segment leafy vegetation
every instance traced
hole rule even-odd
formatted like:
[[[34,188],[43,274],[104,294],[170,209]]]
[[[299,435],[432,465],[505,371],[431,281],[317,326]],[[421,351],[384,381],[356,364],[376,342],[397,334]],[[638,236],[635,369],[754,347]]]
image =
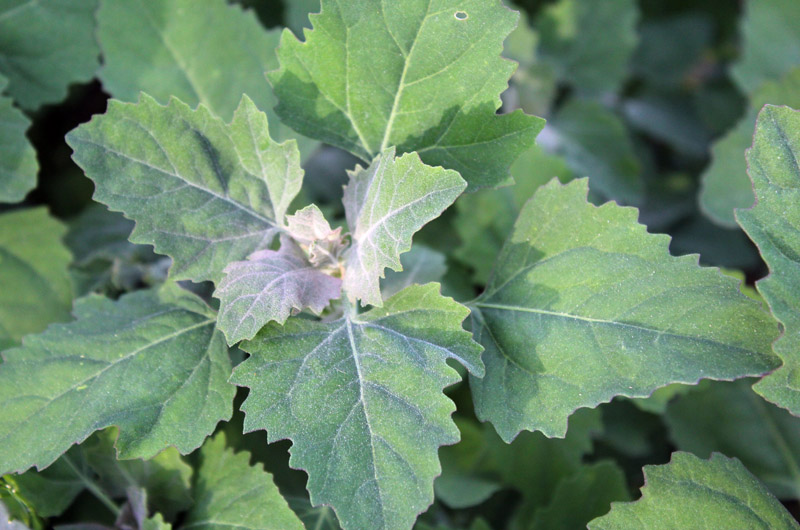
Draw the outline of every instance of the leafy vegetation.
[[[0,526],[23,530],[58,528],[168,529],[525,530],[556,528],[795,528],[800,491],[800,110],[800,12],[796,1],[699,2],[654,0],[400,0],[207,0],[0,0]]]

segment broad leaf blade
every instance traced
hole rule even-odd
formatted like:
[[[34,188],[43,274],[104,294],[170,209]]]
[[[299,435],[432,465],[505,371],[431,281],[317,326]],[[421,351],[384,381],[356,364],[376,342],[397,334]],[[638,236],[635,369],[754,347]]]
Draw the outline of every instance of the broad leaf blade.
[[[739,461],[715,453],[707,462],[687,453],[674,453],[670,463],[662,466],[646,466],[644,470],[646,483],[640,500],[630,503],[613,504],[610,513],[589,523],[590,530],[642,528],[662,528],[667,520],[670,527],[715,530],[723,528],[752,528],[793,529],[800,528],[789,513]]]
[[[35,109],[45,103],[55,103],[65,98],[69,83],[90,81],[99,65],[99,50],[94,36],[95,16],[99,0],[32,0],[28,1],[7,1],[0,5],[0,71],[10,80],[9,93],[24,109]]]
[[[138,222],[130,240],[154,245],[156,250],[173,258],[172,276],[177,279],[219,281],[227,263],[244,259],[256,250],[266,248],[282,223],[289,204],[299,191],[302,181],[299,157],[294,141],[278,144],[269,139],[267,117],[245,96],[228,126],[201,105],[196,111],[174,98],[165,107],[143,94],[140,103],[130,104],[111,101],[107,112],[70,133],[66,139],[75,152],[73,157],[96,184],[95,198]]]
[[[231,263],[224,269],[226,274],[214,294],[220,300],[219,327],[231,345],[245,339],[251,339],[267,322],[274,321],[282,325],[293,311],[300,311],[308,308],[318,315],[334,299],[339,298],[341,293],[341,280],[321,272],[308,262],[302,250],[290,238],[282,236],[280,251],[265,250],[254,253],[248,260]]]
[[[173,284],[166,284],[159,290],[139,291],[122,297],[116,302],[97,296],[86,297],[75,304],[76,322],[53,325],[41,334],[28,337],[22,347],[4,352],[5,361],[0,367],[0,471],[21,471],[33,466],[45,468],[73,444],[81,442],[94,431],[113,425],[119,426],[120,433],[116,446],[121,458],[148,458],[171,444],[184,454],[198,447],[219,421],[231,417],[234,389],[227,381],[231,366],[223,336],[215,328],[215,315],[201,299]]]
[[[468,313],[464,307],[438,294],[438,284],[409,287],[388,300],[384,307],[328,323],[291,318],[284,327],[270,324],[242,347],[252,355],[235,370],[232,381],[251,390],[243,406],[246,430],[266,429],[271,441],[286,438],[293,441],[291,465],[308,471],[312,504],[332,504],[344,528],[394,529],[411,527],[417,515],[433,501],[433,480],[440,470],[437,455],[438,446],[456,443],[459,433],[449,416],[456,407],[441,391],[460,377],[445,361],[453,357],[478,375],[482,374],[478,347],[460,325]]]
[[[524,208],[498,260],[486,290],[472,305],[474,336],[485,346],[486,377],[470,379],[478,417],[491,421],[505,440],[510,440],[522,429],[539,430],[548,436],[563,436],[570,413],[581,407],[593,407],[616,396],[645,397],[657,388],[676,382],[693,383],[702,378],[733,379],[767,372],[779,365],[769,346],[776,334],[774,322],[758,303],[742,295],[735,280],[712,269],[698,268],[695,256],[670,257],[667,236],[650,235],[636,220],[638,211],[609,203],[597,208],[586,201],[587,180],[579,180],[563,186],[555,181],[539,190]]]
[[[0,202],[18,202],[23,200],[28,192],[36,186],[36,178],[38,171],[38,164],[35,151],[26,137],[26,133],[31,121],[20,111],[14,107],[11,98],[0,96]],[[7,85],[7,79],[0,74],[0,95],[4,91]]]
[[[173,96],[194,107],[201,103],[214,114],[227,122],[233,116],[243,94],[247,94],[261,110],[268,113],[272,137],[279,141],[297,136],[287,126],[282,124],[271,111],[277,102],[264,73],[279,67],[275,51],[280,37],[278,30],[266,31],[253,14],[236,5],[228,5],[224,0],[208,0],[200,10],[194,0],[135,0],[131,1],[104,1],[98,12],[98,37],[105,61],[99,75],[107,91],[115,98],[127,101],[137,101],[142,90],[164,104]],[[312,145],[306,140],[297,140],[302,144]]]
[[[220,434],[206,442],[200,451],[201,462],[194,483],[193,494],[195,501],[184,522],[185,528],[195,528],[199,530],[212,530],[220,528],[234,528],[242,530],[303,530],[304,526],[282,498],[269,473],[265,472],[260,464],[255,466],[249,464],[250,454],[246,452],[235,453],[225,447],[225,436]]]
[[[800,415],[800,386],[796,374],[800,359],[800,277],[796,266],[800,259],[800,156],[800,112],[786,107],[775,107],[767,105],[761,112],[758,119],[752,147],[747,154],[748,170],[756,196],[756,204],[750,210],[737,210],[737,220],[758,247],[770,270],[769,276],[757,283],[758,289],[768,303],[772,313],[783,325],[784,334],[774,346],[775,352],[785,361],[782,367],[755,385],[754,389],[770,401],[788,410],[796,415]]]
[[[61,241],[67,229],[59,222],[52,218],[43,207],[0,214],[0,351],[18,344],[26,334],[42,332],[50,323],[69,320],[72,301],[72,289],[68,272],[68,266],[72,257]]]
[[[379,281],[387,267],[397,271],[401,269],[400,254],[410,249],[412,235],[429,221],[441,214],[463,191],[467,185],[455,171],[425,166],[413,152],[395,159],[395,148],[385,150],[366,170],[358,166],[350,175],[350,181],[345,189],[343,201],[353,244],[345,253],[344,289],[351,301],[361,300],[362,305],[372,304],[379,307],[382,303]]]
[[[518,16],[494,0],[386,3],[378,0],[359,0],[345,3],[323,0],[321,14],[310,16],[314,29],[305,32],[306,42],[300,42],[287,30],[283,34],[278,52],[281,68],[269,75],[279,101],[276,111],[283,121],[302,133],[347,150],[369,162],[393,145],[401,153],[417,151],[424,162],[459,171],[472,189],[500,184],[509,181],[508,169],[521,152],[531,146],[544,120],[517,112],[502,116],[494,115],[500,104],[499,94],[506,89],[515,64],[500,57],[504,39],[515,26]]]

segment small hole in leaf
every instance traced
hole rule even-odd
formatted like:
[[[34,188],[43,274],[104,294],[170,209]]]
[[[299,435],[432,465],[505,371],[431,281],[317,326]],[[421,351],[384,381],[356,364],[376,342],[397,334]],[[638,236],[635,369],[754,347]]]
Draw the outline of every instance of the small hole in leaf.
[[[458,11],[454,13],[454,16],[457,20],[462,21],[467,19],[468,18],[468,14],[466,12],[462,11]]]

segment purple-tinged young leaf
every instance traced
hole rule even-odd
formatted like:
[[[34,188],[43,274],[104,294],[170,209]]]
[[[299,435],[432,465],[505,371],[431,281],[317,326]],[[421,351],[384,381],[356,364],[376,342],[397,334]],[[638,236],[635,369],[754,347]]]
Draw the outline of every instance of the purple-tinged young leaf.
[[[332,229],[317,205],[312,204],[287,217],[287,224],[288,230],[292,237],[307,253],[311,264],[317,266],[326,264],[333,265],[337,263],[339,254],[344,250],[343,236],[341,234],[341,227]]]
[[[341,295],[341,280],[321,272],[309,263],[302,250],[288,236],[282,236],[280,251],[262,250],[251,255],[248,260],[231,263],[224,270],[226,275],[220,283],[215,295],[221,302],[218,324],[220,330],[224,333],[230,345],[245,339],[251,339],[264,325],[273,320],[283,324],[294,310],[299,311],[308,308],[318,314],[334,299]]]

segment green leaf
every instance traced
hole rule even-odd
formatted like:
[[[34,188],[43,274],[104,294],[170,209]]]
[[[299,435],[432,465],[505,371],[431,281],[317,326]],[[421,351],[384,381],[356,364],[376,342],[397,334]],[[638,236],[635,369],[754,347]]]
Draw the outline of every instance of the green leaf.
[[[40,517],[50,517],[60,515],[72,504],[75,499],[86,487],[86,475],[90,473],[82,446],[77,446],[72,448],[49,467],[39,472],[32,470],[18,476],[13,476],[13,480],[16,490],[35,511]]]
[[[491,421],[505,441],[511,440],[522,429],[539,430],[548,436],[563,436],[570,413],[581,407],[593,407],[616,396],[645,397],[658,388],[675,382],[694,383],[701,378],[730,379],[765,373],[779,365],[769,346],[777,333],[773,321],[760,305],[739,292],[736,280],[697,266],[696,256],[670,257],[667,236],[651,235],[637,221],[638,211],[609,203],[597,208],[586,201],[587,180],[578,180],[564,186],[555,181],[542,188],[528,201],[503,249],[485,292],[473,304],[472,327],[476,338],[485,348],[486,377],[470,379],[478,418]]]
[[[367,162],[394,146],[401,153],[417,151],[425,164],[457,170],[473,190],[509,182],[508,169],[521,152],[530,147],[545,122],[519,111],[498,117],[495,113],[501,104],[499,94],[505,90],[515,64],[501,57],[504,37],[515,27],[517,16],[496,0],[446,0],[436,4],[424,1],[386,3],[378,0],[361,0],[344,3],[323,0],[321,14],[310,16],[314,30],[306,31],[304,43],[285,30],[278,53],[281,69],[269,75],[279,101],[276,111],[283,121],[299,132],[347,150]]]
[[[359,298],[362,304],[382,305],[379,281],[387,267],[397,271],[401,269],[400,254],[410,249],[412,235],[429,221],[439,216],[465,189],[466,183],[455,171],[427,166],[412,152],[395,159],[395,148],[386,149],[367,169],[357,166],[350,174],[350,180],[345,188],[343,200],[348,225],[351,231],[352,245],[344,254],[345,268],[343,287],[352,303]]]
[[[332,229],[321,211],[316,205],[312,204],[287,217],[287,229],[292,238],[305,252],[311,264],[320,267],[338,267],[340,254],[344,251],[345,247],[341,233],[342,227]]]
[[[381,290],[383,298],[388,298],[408,287],[415,284],[423,284],[431,282],[440,282],[447,272],[446,255],[421,244],[414,244],[409,251],[401,255],[400,259],[402,267],[400,272],[388,270],[385,278],[381,283]]]
[[[770,271],[769,276],[757,282],[757,288],[767,302],[773,315],[783,325],[784,334],[774,345],[774,351],[783,359],[784,365],[755,385],[754,390],[772,402],[796,415],[800,414],[800,380],[798,374],[800,343],[800,275],[797,270],[797,264],[800,260],[800,157],[800,112],[786,107],[775,107],[767,105],[758,117],[752,148],[747,153],[748,168],[757,202],[750,210],[737,210],[737,220],[757,246]]]
[[[222,0],[207,0],[199,10],[194,0],[103,1],[98,12],[98,36],[105,60],[99,75],[106,89],[114,98],[134,102],[138,100],[140,92],[145,92],[164,104],[173,96],[193,107],[202,104],[213,114],[228,122],[235,113],[243,94],[247,94],[261,111],[268,113],[271,136],[279,141],[298,136],[271,113],[277,101],[263,72],[279,67],[275,51],[280,37],[278,30],[266,31],[252,13]],[[302,147],[310,148],[312,143],[305,139],[297,139]]]
[[[478,376],[482,373],[478,347],[460,325],[468,313],[466,308],[438,294],[439,285],[412,286],[388,299],[383,307],[328,323],[290,318],[284,327],[270,323],[256,338],[241,347],[252,355],[235,369],[232,381],[251,390],[243,406],[246,431],[266,429],[271,441],[287,438],[293,442],[290,465],[308,471],[312,505],[329,504],[335,509],[343,528],[396,529],[411,527],[417,515],[433,501],[433,478],[439,474],[438,447],[458,442],[458,432],[450,417],[456,406],[442,393],[443,388],[460,380],[457,372],[445,362],[454,358]]]
[[[669,405],[665,418],[670,430],[670,435],[679,449],[691,452],[705,459],[713,452],[720,452],[728,456],[737,458],[779,498],[792,499],[800,497],[800,461],[797,456],[800,452],[800,420],[787,412],[765,401],[751,390],[752,380],[743,380],[733,383],[710,383],[680,397]]]
[[[0,351],[18,344],[25,335],[42,331],[49,323],[69,320],[72,298],[72,289],[67,269],[72,256],[60,241],[67,230],[62,224],[49,216],[45,208],[36,208],[0,214]]]
[[[785,105],[795,108],[800,108],[800,67],[792,70],[780,80],[766,82],[752,95],[747,113],[728,134],[712,146],[712,162],[702,176],[702,187],[700,195],[700,204],[706,214],[715,222],[724,226],[736,227],[735,208],[747,208],[753,204],[754,194],[751,182],[747,175],[747,169],[744,152],[752,144],[757,115],[764,104]]]
[[[453,253],[454,257],[474,270],[474,284],[485,285],[488,280],[492,267],[505,239],[510,232],[520,209],[539,187],[557,177],[563,182],[569,181],[573,176],[563,158],[548,154],[536,144],[521,155],[512,167],[512,174],[515,180],[515,185],[493,190],[483,190],[478,193],[462,195],[455,203],[456,214],[453,224],[461,242]]]
[[[287,497],[287,501],[292,509],[304,523],[306,529],[323,530],[341,530],[334,512],[329,506],[325,506],[313,507],[307,497],[298,497]]]
[[[587,524],[594,518],[608,513],[611,503],[615,501],[626,501],[630,499],[624,472],[612,461],[604,461],[594,464],[581,466],[575,474],[562,480],[556,488],[551,501],[547,506],[536,512],[534,519],[526,528],[547,530],[552,529],[585,529]]]
[[[68,324],[51,325],[44,333],[28,337],[23,347],[6,351],[0,371],[0,472],[21,471],[33,466],[43,469],[74,444],[82,441],[95,431],[115,424],[121,430],[116,445],[120,458],[149,458],[170,444],[185,454],[198,447],[219,421],[230,417],[235,389],[226,382],[232,368],[223,336],[215,328],[215,314],[201,299],[170,282],[159,290],[137,291],[115,301],[92,295],[77,302],[74,310],[77,320]]]
[[[572,171],[579,176],[589,176],[591,189],[607,198],[615,199],[625,204],[634,204],[640,202],[643,189],[643,182],[640,177],[641,168],[625,125],[619,117],[599,103],[574,99],[563,105],[542,135],[540,143],[550,145],[553,151],[564,158]]]
[[[628,63],[637,44],[636,27],[638,12],[635,0],[608,0],[601,2],[589,0],[561,0],[546,8],[538,18],[536,26],[540,34],[539,52],[542,60],[552,65],[560,78],[572,84],[579,94],[596,95],[617,90],[626,76]]]
[[[311,28],[311,24],[309,20],[309,14],[320,12],[320,0],[292,0],[291,2],[287,2],[284,6],[286,26],[290,28],[296,35],[301,35],[303,28]]]
[[[14,107],[11,98],[0,96],[0,202],[18,202],[23,200],[29,191],[35,187],[38,170],[38,164],[35,151],[26,137],[26,133],[31,121],[20,111]],[[8,83],[7,79],[0,74],[0,94],[4,91]]]
[[[3,2],[0,6],[0,72],[9,79],[8,93],[22,108],[34,110],[44,103],[54,103],[66,98],[68,85],[72,83],[89,81],[94,75],[99,65],[99,49],[95,39],[95,14],[99,0],[13,0]]]
[[[800,27],[796,22],[800,17],[800,4],[794,0],[773,0],[769,2],[760,2],[756,0],[747,2],[741,30],[744,42],[741,60],[732,67],[732,74],[740,86],[748,93],[752,93],[761,87],[763,82],[772,79],[778,79],[800,63]]]
[[[266,248],[282,223],[289,205],[300,189],[303,177],[296,145],[292,140],[278,145],[269,138],[267,118],[246,95],[228,126],[201,105],[196,111],[174,98],[164,107],[144,94],[137,105],[111,101],[105,114],[69,133],[66,139],[75,152],[73,158],[96,184],[95,199],[137,221],[130,241],[155,245],[156,251],[169,255],[175,262],[169,274],[176,279],[219,282],[226,264],[243,260],[256,250]]]
[[[702,460],[688,453],[674,453],[670,463],[662,466],[646,466],[644,470],[646,484],[638,501],[613,505],[610,513],[591,522],[588,527],[592,530],[643,528],[664,528],[666,523],[670,528],[686,528],[715,530],[723,528],[752,528],[793,529],[800,528],[790,514],[738,460],[728,458],[719,454],[713,454],[710,460]]]
[[[303,251],[288,236],[281,236],[280,251],[262,250],[251,255],[247,261],[233,262],[224,269],[226,275],[215,290],[215,297],[220,299],[219,327],[231,345],[245,339],[252,339],[267,322],[274,321],[282,325],[291,313],[308,309],[319,315],[331,300],[340,298],[342,281],[317,269],[309,263]]]
[[[303,530],[304,526],[280,494],[269,473],[265,472],[260,464],[253,466],[249,464],[250,454],[246,452],[237,453],[225,447],[225,438],[223,434],[218,434],[204,444],[200,452],[201,461],[194,484],[193,494],[195,501],[184,522],[184,528],[209,529],[228,528],[244,530]]]

